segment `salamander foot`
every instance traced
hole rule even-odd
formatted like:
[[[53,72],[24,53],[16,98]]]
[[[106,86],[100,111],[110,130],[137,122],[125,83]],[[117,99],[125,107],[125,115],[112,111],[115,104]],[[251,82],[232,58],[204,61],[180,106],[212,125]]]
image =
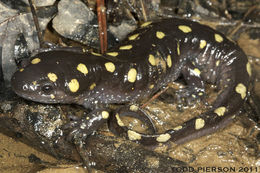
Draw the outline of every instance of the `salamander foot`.
[[[193,86],[187,86],[186,88],[180,89],[176,92],[175,97],[176,103],[177,103],[179,107],[193,106],[201,101],[203,101],[205,97],[205,91],[199,88],[197,88]]]

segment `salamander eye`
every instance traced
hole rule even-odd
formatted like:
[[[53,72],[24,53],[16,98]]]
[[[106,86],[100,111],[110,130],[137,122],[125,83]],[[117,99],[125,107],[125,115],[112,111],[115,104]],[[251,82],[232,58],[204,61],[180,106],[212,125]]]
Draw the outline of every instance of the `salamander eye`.
[[[45,85],[40,89],[46,94],[48,94],[52,91],[53,87],[51,85],[47,84]]]

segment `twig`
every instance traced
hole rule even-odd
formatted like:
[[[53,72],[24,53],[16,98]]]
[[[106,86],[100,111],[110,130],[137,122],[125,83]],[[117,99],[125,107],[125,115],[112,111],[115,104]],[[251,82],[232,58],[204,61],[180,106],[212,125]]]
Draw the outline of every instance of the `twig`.
[[[139,1],[141,2],[142,11],[144,19],[144,21],[147,21],[147,16],[145,8],[143,2],[143,0]]]
[[[139,108],[144,108],[145,107],[155,99],[157,98],[169,88],[169,86],[166,86],[164,89],[157,93],[150,99]]]
[[[32,0],[28,0],[30,7],[34,22],[36,29],[39,42],[39,47],[42,48],[43,48],[44,43],[41,31],[39,24],[38,18],[36,13],[35,6],[32,2]]]
[[[99,33],[100,43],[101,53],[104,54],[102,53],[106,52],[107,48],[107,32],[106,15],[106,8],[104,4],[104,0],[97,0],[97,11],[98,17]]]

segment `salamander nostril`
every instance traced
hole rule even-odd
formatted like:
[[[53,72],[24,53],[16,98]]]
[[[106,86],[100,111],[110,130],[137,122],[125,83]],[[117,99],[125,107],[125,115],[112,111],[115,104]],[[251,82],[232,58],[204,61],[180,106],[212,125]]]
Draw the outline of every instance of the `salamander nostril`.
[[[27,84],[26,84],[22,86],[22,89],[25,91],[27,91],[29,88]]]

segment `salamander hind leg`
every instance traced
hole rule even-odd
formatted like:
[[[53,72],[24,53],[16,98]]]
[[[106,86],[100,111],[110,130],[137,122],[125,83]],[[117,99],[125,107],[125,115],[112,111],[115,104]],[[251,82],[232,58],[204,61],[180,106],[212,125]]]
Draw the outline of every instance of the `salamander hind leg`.
[[[187,86],[178,90],[175,95],[175,99],[177,104],[182,107],[183,106],[191,106],[200,101],[204,98],[205,94],[205,85],[203,80],[202,80],[200,75],[201,71],[197,68],[195,68],[193,64],[189,62],[183,68],[181,73],[187,85]]]

